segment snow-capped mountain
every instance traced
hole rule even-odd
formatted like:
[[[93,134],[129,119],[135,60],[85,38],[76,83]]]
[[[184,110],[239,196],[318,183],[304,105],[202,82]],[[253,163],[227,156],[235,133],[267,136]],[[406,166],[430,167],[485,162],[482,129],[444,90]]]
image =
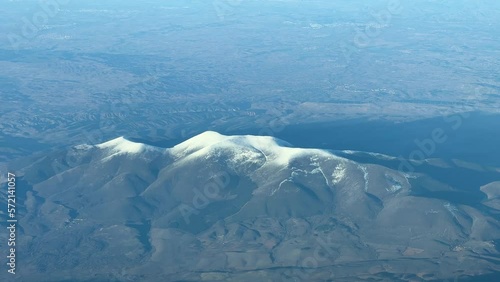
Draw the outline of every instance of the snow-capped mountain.
[[[227,136],[209,130],[171,148],[160,148],[130,141],[122,137],[97,145],[80,145],[39,158],[21,169],[25,189],[18,248],[24,259],[25,277],[39,279],[49,272],[62,280],[72,278],[74,273],[99,273],[87,279],[116,279],[122,281],[220,281],[274,280],[343,281],[379,279],[390,277],[407,281],[452,278],[459,270],[464,275],[474,274],[480,269],[499,270],[499,243],[498,201],[492,185],[482,187],[490,197],[472,204],[419,193],[423,190],[454,192],[442,179],[433,179],[432,174],[406,174],[380,164],[395,160],[386,156],[377,160],[377,154],[365,154],[363,163],[355,159],[356,152],[334,152],[325,150],[296,148],[280,139],[263,136]],[[101,266],[104,262],[108,266],[104,271]]]

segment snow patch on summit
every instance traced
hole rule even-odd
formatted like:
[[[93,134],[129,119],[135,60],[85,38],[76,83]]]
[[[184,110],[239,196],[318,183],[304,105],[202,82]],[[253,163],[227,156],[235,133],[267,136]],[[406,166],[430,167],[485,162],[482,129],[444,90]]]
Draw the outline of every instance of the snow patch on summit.
[[[239,135],[235,136],[227,136],[211,131],[207,131],[171,148],[170,153],[178,159],[183,158],[187,160],[194,158],[206,157],[204,158],[216,157],[224,151],[229,152],[234,155],[235,161],[242,161],[260,163],[264,161],[264,165],[288,166],[293,159],[304,156],[315,155],[326,157],[337,157],[326,151],[317,149],[311,149],[293,148],[290,144],[276,138],[268,136]]]
[[[170,149],[171,153],[175,155],[180,157],[188,155],[204,148],[212,146],[227,139],[227,136],[225,136],[213,131],[207,131],[202,133],[187,140],[177,145]]]
[[[144,144],[140,143],[136,143],[128,140],[123,137],[120,137],[101,144],[96,145],[97,148],[110,150],[113,154],[138,154],[143,152],[150,147]]]
[[[347,160],[326,150],[303,148],[294,148],[291,144],[276,138],[269,136],[242,135],[228,136],[212,131],[206,131],[187,140],[171,148],[165,149],[155,147],[140,143],[133,142],[121,137],[112,140],[92,147],[106,150],[110,154],[105,158],[107,159],[120,154],[140,154],[150,150],[161,151],[170,155],[177,161],[190,161],[198,159],[215,159],[222,158],[234,168],[255,170],[264,167],[274,166],[281,169],[290,165],[292,161],[305,157],[309,157],[312,165],[317,167],[312,173],[322,173],[328,184],[328,179],[322,169],[319,167],[320,161],[336,159],[341,160]]]

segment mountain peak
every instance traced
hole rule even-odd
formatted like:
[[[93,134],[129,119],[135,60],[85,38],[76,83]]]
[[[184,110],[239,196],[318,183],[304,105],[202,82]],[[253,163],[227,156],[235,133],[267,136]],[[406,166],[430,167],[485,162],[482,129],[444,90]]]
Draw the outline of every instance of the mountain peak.
[[[193,137],[171,148],[175,151],[183,151],[187,150],[194,151],[210,146],[228,139],[228,136],[223,135],[214,131],[206,131]]]
[[[148,146],[144,144],[140,143],[136,143],[128,140],[126,139],[122,136],[104,143],[96,145],[97,148],[102,149],[106,149],[111,150],[115,155],[116,153],[135,154],[142,153]]]

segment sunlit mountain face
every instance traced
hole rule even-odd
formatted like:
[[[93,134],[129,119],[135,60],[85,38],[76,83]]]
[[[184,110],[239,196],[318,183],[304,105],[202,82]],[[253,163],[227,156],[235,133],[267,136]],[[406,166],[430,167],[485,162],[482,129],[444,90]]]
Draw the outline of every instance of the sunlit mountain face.
[[[496,0],[369,0],[262,0],[246,1],[224,0],[73,1],[55,0],[0,0],[0,282],[226,281],[500,281],[500,55],[500,2]]]
[[[30,268],[23,271],[26,279],[37,280],[50,273],[51,280],[68,280],[77,272],[80,280],[104,279],[152,281],[250,280],[259,278],[276,281],[305,280],[309,281],[394,279],[400,281],[433,280],[456,276],[467,277],[488,271],[498,271],[498,222],[500,182],[491,182],[477,190],[456,188],[434,174],[459,173],[478,178],[486,175],[491,179],[500,178],[500,170],[490,167],[477,168],[465,165],[445,166],[445,161],[437,159],[425,163],[425,173],[402,172],[393,167],[402,161],[388,155],[348,151],[297,148],[282,140],[266,136],[241,135],[227,136],[208,130],[171,148],[162,148],[130,141],[122,137],[97,145],[80,145],[17,164],[23,182],[22,217],[19,223],[19,255]],[[58,159],[60,167],[54,170],[49,164]]]

